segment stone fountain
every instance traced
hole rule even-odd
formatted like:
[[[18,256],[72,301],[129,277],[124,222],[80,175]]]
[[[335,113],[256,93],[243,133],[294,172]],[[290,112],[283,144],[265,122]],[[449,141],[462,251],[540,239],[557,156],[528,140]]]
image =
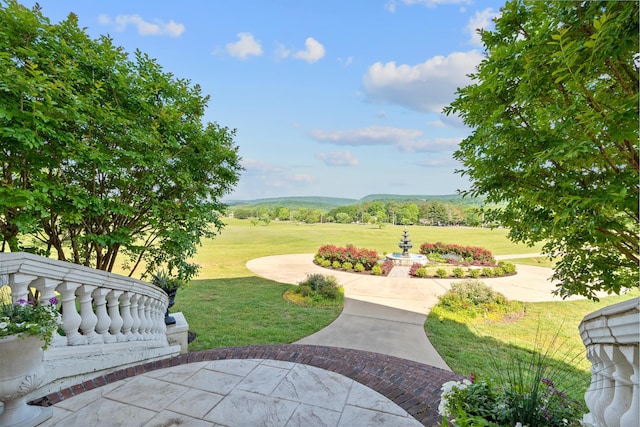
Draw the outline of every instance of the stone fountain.
[[[415,263],[419,263],[423,265],[428,263],[426,256],[421,254],[412,254],[408,252],[413,246],[409,237],[406,227],[403,232],[403,235],[398,245],[399,248],[402,249],[402,253],[393,253],[386,256],[389,260],[393,261],[394,265],[405,266],[410,266]]]

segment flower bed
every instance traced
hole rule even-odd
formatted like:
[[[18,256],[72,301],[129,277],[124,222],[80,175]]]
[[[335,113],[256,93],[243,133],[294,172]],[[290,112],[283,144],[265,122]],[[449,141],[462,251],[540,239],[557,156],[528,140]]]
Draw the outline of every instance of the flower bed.
[[[420,246],[420,253],[426,256],[431,260],[457,265],[468,266],[472,265],[477,266],[496,266],[495,259],[490,251],[482,247],[466,246],[451,244],[445,244],[441,242],[432,243],[426,242]]]
[[[362,273],[377,275],[387,275],[393,266],[392,262],[388,260],[382,261],[376,251],[363,248],[355,248],[352,244],[345,247],[340,247],[332,245],[322,245],[319,249],[314,258],[314,262],[322,267],[351,272]]]
[[[514,264],[501,261],[494,266],[477,267],[471,266],[465,268],[461,265],[442,264],[432,264],[424,265],[417,263],[412,265],[409,273],[411,277],[426,278],[453,278],[457,279],[462,278],[470,278],[477,279],[481,277],[485,278],[502,277],[516,274],[516,268]]]

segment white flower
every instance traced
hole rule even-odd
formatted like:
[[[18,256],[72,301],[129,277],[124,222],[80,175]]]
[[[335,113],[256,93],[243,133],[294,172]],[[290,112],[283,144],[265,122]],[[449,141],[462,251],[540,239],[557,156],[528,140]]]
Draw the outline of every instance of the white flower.
[[[7,329],[8,325],[8,323],[6,322],[0,322],[0,329],[5,330]]]

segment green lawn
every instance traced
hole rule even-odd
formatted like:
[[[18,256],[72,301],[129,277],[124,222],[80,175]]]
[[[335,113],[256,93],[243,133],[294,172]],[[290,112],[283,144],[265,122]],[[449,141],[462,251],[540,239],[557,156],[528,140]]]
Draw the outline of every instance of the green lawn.
[[[271,255],[301,253],[314,253],[321,245],[332,244],[343,246],[350,244],[376,250],[381,254],[401,251],[398,247],[404,227],[388,225],[381,228],[374,225],[336,224],[292,224],[286,221],[273,221],[268,225],[260,224],[253,226],[249,220],[225,219],[227,225],[215,239],[206,241],[198,251],[195,261],[202,266],[198,279],[241,277],[252,274],[244,267],[247,261],[254,258]],[[421,244],[427,242],[455,243],[467,246],[482,246],[492,251],[494,255],[538,253],[542,245],[534,247],[514,244],[506,238],[507,230],[464,227],[439,227],[407,226],[414,247],[410,251],[417,253]]]

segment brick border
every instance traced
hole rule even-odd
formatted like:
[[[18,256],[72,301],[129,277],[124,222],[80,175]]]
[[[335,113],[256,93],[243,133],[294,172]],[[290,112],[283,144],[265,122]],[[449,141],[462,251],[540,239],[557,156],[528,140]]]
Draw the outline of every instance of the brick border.
[[[280,345],[256,345],[239,347],[219,348],[184,354],[119,370],[112,373],[106,374],[40,398],[32,403],[42,406],[49,406],[86,391],[120,380],[155,370],[189,363],[228,359],[268,359],[286,361],[313,366],[337,373],[356,381],[380,393],[401,407],[425,426],[436,426],[442,420],[437,410],[440,399],[441,385],[447,381],[463,379],[458,374],[439,368],[400,358],[371,352],[335,347],[292,344]]]

